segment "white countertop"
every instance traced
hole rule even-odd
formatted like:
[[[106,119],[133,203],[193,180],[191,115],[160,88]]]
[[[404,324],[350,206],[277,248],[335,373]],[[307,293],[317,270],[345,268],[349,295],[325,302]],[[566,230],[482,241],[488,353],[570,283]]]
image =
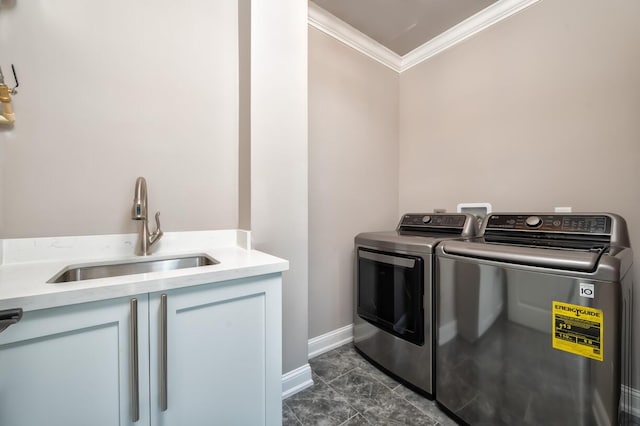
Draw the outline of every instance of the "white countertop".
[[[238,230],[217,231],[167,232],[154,248],[153,254],[145,259],[183,254],[206,254],[220,262],[215,265],[169,271],[156,272],[55,284],[46,282],[65,267],[82,264],[141,259],[133,254],[137,235],[133,234],[21,239],[2,240],[2,264],[0,268],[0,309],[21,308],[28,311],[165,290],[281,272],[289,268],[288,261],[250,249],[250,232]]]

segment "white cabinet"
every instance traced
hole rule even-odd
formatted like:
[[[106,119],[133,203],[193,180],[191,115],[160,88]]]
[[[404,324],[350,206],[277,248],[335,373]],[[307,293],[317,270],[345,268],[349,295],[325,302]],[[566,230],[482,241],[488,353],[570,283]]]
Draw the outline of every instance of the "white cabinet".
[[[135,296],[137,300],[138,344],[131,347],[131,297],[24,313],[22,321],[0,334],[0,425],[165,425],[281,425],[281,279],[278,273],[267,275]],[[132,407],[136,405],[132,384],[131,352],[137,347],[139,420],[132,423]]]
[[[280,274],[258,279],[241,279],[221,285],[191,287],[150,295],[151,401],[151,424],[156,425],[281,425],[281,295]],[[167,410],[162,412],[161,402],[163,390],[162,294],[166,294],[167,318],[167,366]]]
[[[131,374],[130,349],[130,298],[120,298],[65,307],[26,312],[20,322],[8,328],[0,334],[0,425],[22,426],[45,425],[131,425],[130,382]],[[140,341],[148,341],[148,304],[146,295],[137,302],[138,317],[145,319],[138,327],[138,337]],[[138,345],[140,383],[148,382],[148,345]],[[148,388],[140,387],[140,401],[148,400]],[[140,424],[149,424],[149,413],[141,411]]]

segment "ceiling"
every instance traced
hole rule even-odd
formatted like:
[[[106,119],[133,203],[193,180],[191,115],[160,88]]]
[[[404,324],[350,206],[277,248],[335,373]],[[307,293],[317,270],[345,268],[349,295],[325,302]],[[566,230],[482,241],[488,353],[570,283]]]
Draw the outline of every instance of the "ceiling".
[[[314,3],[325,10],[399,55],[403,56],[459,23],[496,2],[498,0],[313,0]]]

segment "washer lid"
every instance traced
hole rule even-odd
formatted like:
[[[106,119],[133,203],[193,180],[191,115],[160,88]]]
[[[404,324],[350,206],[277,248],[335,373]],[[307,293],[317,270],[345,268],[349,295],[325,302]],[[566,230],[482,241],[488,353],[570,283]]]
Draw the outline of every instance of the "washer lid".
[[[477,242],[449,241],[442,245],[443,253],[472,258],[488,260],[556,269],[562,269],[586,272],[592,272],[596,270],[598,262],[605,249],[598,251],[582,251],[541,248]]]

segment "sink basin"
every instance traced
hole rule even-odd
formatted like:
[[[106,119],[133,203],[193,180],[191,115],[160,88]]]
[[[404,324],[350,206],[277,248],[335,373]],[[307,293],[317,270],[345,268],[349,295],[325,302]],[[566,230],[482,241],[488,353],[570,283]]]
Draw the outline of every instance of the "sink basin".
[[[218,261],[204,254],[191,254],[190,255],[156,258],[150,259],[144,258],[139,260],[135,259],[123,262],[110,262],[95,264],[89,264],[69,266],[65,268],[46,282],[49,283],[62,283],[93,279],[104,278],[126,275],[165,271],[206,266],[218,264]]]

